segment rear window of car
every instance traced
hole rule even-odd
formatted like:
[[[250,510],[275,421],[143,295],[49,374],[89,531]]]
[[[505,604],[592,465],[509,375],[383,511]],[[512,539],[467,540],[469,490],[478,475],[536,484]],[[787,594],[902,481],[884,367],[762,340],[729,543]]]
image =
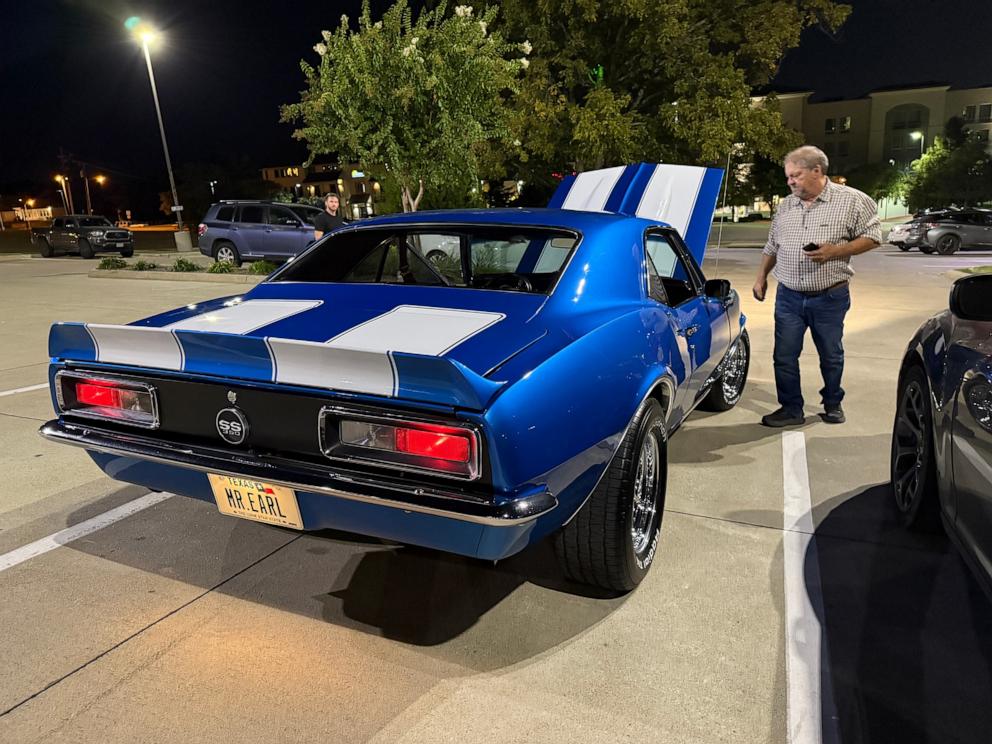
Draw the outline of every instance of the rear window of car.
[[[332,234],[274,276],[272,281],[400,284],[413,284],[546,294],[552,291],[578,242],[578,236],[566,231],[501,227],[457,227],[450,230],[412,229],[364,229]]]
[[[214,218],[215,220],[220,221],[229,222],[233,221],[234,213],[234,206],[224,206],[219,208]]]

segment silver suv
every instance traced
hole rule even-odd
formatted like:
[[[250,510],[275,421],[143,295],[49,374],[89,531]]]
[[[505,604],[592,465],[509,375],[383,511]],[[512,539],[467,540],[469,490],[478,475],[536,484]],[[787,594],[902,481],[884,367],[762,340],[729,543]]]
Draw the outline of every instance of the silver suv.
[[[992,210],[973,208],[971,209],[950,209],[931,212],[917,217],[905,226],[905,231],[899,231],[898,240],[890,234],[888,241],[905,250],[915,247],[925,253],[938,253],[944,255],[950,255],[962,248],[974,248],[979,249],[992,247]]]

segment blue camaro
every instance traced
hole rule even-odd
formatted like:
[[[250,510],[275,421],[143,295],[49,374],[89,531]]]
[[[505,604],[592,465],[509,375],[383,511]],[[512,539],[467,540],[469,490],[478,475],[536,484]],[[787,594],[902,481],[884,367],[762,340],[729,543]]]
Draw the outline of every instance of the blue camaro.
[[[697,405],[722,411],[737,404],[745,384],[750,350],[737,295],[726,280],[705,280],[697,261],[705,246],[721,174],[711,169],[641,165],[582,174],[564,182],[550,209],[423,212],[370,219],[329,235],[246,294],[180,308],[127,325],[56,323],[50,333],[50,382],[58,417],[40,429],[48,439],[82,447],[111,478],[216,503],[222,513],[295,529],[334,528],[491,560],[507,557],[551,534],[568,577],[616,591],[630,590],[643,578],[655,555],[665,500],[667,439]],[[441,256],[425,257],[439,245],[449,246]]]

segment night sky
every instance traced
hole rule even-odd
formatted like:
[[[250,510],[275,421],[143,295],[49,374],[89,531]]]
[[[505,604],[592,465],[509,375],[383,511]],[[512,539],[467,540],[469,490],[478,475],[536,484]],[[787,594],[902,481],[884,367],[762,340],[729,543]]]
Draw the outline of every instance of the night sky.
[[[312,48],[323,28],[335,29],[341,14],[356,15],[360,0],[273,2],[219,0],[130,3],[119,0],[7,0],[0,25],[0,187],[27,181],[49,183],[57,168],[59,147],[117,179],[148,179],[163,188],[164,167],[149,84],[140,49],[121,25],[132,14],[151,20],[167,34],[165,45],[152,56],[174,166],[186,162],[223,162],[245,157],[257,166],[299,163],[307,155],[303,145],[290,139],[291,126],[278,124],[278,105],[296,100],[303,85],[299,59],[317,60]],[[815,28],[804,33],[801,48],[788,53],[775,83],[785,87],[815,89],[820,97],[852,97],[878,87],[941,81],[958,86],[992,85],[992,55],[987,51],[992,32],[991,0],[853,0],[855,12],[836,39]]]

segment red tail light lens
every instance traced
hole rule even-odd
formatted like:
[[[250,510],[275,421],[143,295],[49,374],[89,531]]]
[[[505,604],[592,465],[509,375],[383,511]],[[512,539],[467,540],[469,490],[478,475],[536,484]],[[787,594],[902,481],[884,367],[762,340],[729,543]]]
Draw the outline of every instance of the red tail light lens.
[[[208,227],[205,223],[200,223],[197,228],[198,232],[198,237],[202,237],[205,233],[207,231]]]
[[[479,439],[477,431],[472,427],[422,421],[412,421],[378,415],[362,416],[354,412],[335,408],[328,408],[322,411],[320,428],[322,451],[332,459],[361,460],[389,467],[430,471],[446,476],[473,479],[479,476]]]
[[[63,371],[56,376],[56,393],[62,411],[69,414],[120,422],[153,429],[158,426],[157,404],[154,389],[147,384],[120,379],[97,378],[79,373]]]

